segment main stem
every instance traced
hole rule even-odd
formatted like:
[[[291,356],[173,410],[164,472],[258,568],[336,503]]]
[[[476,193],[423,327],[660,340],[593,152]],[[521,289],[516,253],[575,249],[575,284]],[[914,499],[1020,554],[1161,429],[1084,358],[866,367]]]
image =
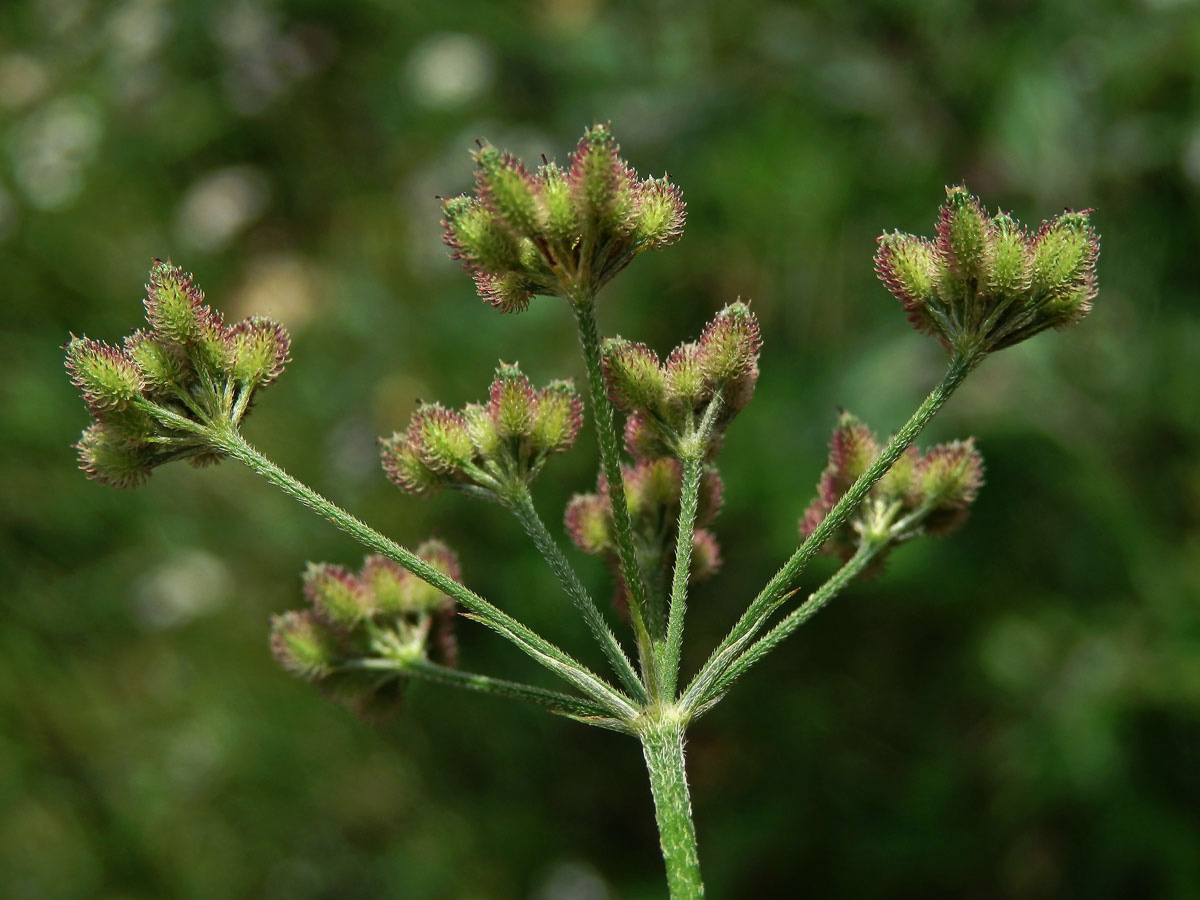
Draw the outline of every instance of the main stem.
[[[907,448],[980,360],[981,355],[962,356],[955,354],[942,380],[930,393],[915,413],[893,437],[872,464],[839,500],[830,512],[763,589],[740,618],[686,690],[682,699],[684,710],[694,710],[700,703],[700,698],[710,694],[714,684],[745,648],[784,599],[798,574],[842,523],[855,511],[871,489]]]
[[[571,297],[571,304],[576,317],[589,385],[603,471],[608,487],[619,560],[629,600],[629,611],[638,647],[642,676],[651,700],[657,700],[660,694],[659,663],[646,620],[646,594],[626,502],[619,453],[619,441],[615,425],[614,411],[609,399],[603,373],[600,342],[594,310],[594,296]]]
[[[686,775],[684,747],[684,724],[678,719],[652,722],[641,733],[644,757],[648,772],[671,900],[695,900],[704,896],[704,888],[700,873],[696,837],[692,817],[690,796]]]
[[[514,643],[534,659],[604,706],[618,718],[631,719],[637,714],[628,698],[567,654],[463,585],[447,576],[412,552],[389,539],[293,477],[255,449],[231,426],[214,425],[208,437],[213,447],[232,456],[368,548],[380,553],[454,599],[473,613],[478,620]]]
[[[680,666],[688,584],[691,572],[691,557],[695,523],[698,507],[698,496],[703,464],[699,453],[693,453],[684,457],[675,562],[669,606],[667,632],[661,663],[663,683],[662,693],[665,698],[673,699],[676,691]]]

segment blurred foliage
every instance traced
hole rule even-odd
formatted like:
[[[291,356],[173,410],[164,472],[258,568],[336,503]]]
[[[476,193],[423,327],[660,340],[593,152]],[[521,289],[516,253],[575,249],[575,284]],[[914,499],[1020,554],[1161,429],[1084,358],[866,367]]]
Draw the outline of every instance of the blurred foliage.
[[[944,184],[960,181],[1028,222],[1067,208],[1093,207],[1103,243],[1097,311],[1077,330],[1043,337],[989,359],[933,425],[926,441],[976,434],[989,478],[969,526],[952,540],[902,548],[882,579],[854,586],[692,731],[690,751],[701,853],[712,897],[1200,897],[1200,348],[1195,246],[1200,205],[1200,13],[1187,0],[838,3],[574,0],[318,3],[313,0],[10,0],[0,5],[1,522],[0,663],[0,895],[9,898],[649,898],[663,895],[649,796],[635,743],[485,699],[418,685],[397,725],[372,730],[276,669],[265,648],[267,614],[296,604],[305,560],[354,563],[360,549],[231,463],[199,473],[171,466],[129,494],[84,481],[68,448],[87,418],[62,371],[60,346],[71,330],[111,341],[135,326],[149,259],[169,255],[186,266],[231,317],[266,313],[292,328],[294,363],[251,420],[247,435],[289,469],[410,546],[436,532],[459,550],[469,584],[586,656],[587,634],[506,516],[451,496],[416,502],[385,483],[373,440],[404,424],[418,397],[456,404],[480,396],[497,359],[519,360],[535,381],[581,373],[567,311],[550,299],[513,318],[484,307],[439,244],[437,200],[470,185],[469,148],[480,135],[522,154],[564,157],[586,124],[608,119],[640,172],[671,171],[689,202],[690,223],[679,247],[639,259],[602,298],[601,326],[667,350],[734,296],[752,297],[767,339],[757,400],[733,427],[723,455],[725,572],[699,590],[688,621],[691,669],[794,544],[839,403],[885,432],[903,421],[941,371],[943,351],[914,332],[871,272],[872,239],[886,227],[927,234]],[[595,476],[585,437],[537,486],[548,520]],[[528,661],[464,622],[463,659],[470,669],[541,680]],[[577,559],[597,594],[609,591],[599,565]]]

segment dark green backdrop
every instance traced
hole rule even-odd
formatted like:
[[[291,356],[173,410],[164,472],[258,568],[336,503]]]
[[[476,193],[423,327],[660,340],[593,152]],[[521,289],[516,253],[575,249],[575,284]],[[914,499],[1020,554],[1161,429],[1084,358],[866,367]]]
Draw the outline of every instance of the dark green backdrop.
[[[60,346],[70,331],[113,341],[136,324],[149,260],[167,254],[194,271],[214,302],[232,315],[273,314],[292,329],[294,363],[249,419],[248,437],[295,473],[410,546],[437,532],[460,550],[467,583],[591,660],[585,633],[544,567],[503,514],[451,495],[418,502],[389,487],[378,468],[373,439],[404,424],[418,397],[456,404],[481,397],[497,359],[516,360],[538,381],[581,373],[567,310],[547,299],[515,318],[488,310],[441,248],[436,197],[469,187],[471,142],[481,135],[523,154],[564,157],[586,124],[607,119],[641,172],[671,171],[690,205],[687,232],[677,248],[638,260],[602,298],[601,326],[667,350],[734,296],[752,297],[766,336],[758,398],[732,429],[723,458],[725,571],[694,598],[686,664],[692,669],[791,548],[840,404],[887,432],[905,419],[939,374],[944,352],[914,332],[871,272],[872,239],[885,227],[928,232],[945,184],[961,181],[1033,223],[1066,207],[1093,207],[1103,242],[1097,310],[1081,325],[991,358],[933,424],[930,440],[975,434],[988,461],[988,483],[966,530],[946,542],[904,547],[881,580],[855,585],[693,730],[690,751],[702,859],[713,897],[1200,897],[1200,320],[1196,312],[1200,147],[1200,16],[1188,1],[823,3],[552,0],[520,3],[10,0],[0,5],[0,296],[3,409],[0,415],[0,895],[9,898],[354,898],[594,900],[664,895],[648,792],[634,742],[498,702],[419,685],[398,724],[372,730],[276,669],[265,647],[268,614],[299,603],[299,572],[308,559],[354,564],[361,555],[345,538],[230,463],[202,472],[170,466],[133,493],[87,483],[68,449],[87,417],[62,372]],[[535,490],[548,519],[594,480],[595,453],[587,430],[579,447],[550,466]],[[541,680],[527,659],[464,621],[462,658],[475,670]],[[600,565],[578,558],[589,584],[607,594]]]

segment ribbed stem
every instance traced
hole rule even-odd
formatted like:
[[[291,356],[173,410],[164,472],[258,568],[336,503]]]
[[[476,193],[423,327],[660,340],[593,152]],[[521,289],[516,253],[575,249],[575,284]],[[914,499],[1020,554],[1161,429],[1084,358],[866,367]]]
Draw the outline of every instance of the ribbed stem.
[[[695,710],[700,704],[700,698],[708,695],[725,670],[750,643],[769,617],[783,601],[799,573],[832,534],[855,511],[871,489],[907,448],[980,360],[979,356],[965,357],[955,354],[943,379],[932,391],[914,414],[886,445],[877,458],[841,498],[825,518],[763,589],[729,632],[684,693],[681,704],[685,710]]]
[[[515,644],[533,658],[603,706],[619,718],[631,718],[637,713],[629,699],[567,654],[463,585],[447,576],[409,550],[395,543],[294,478],[251,446],[233,427],[214,428],[209,437],[212,446],[236,459],[370,549],[380,553],[452,598],[472,613],[475,618]]]
[[[667,634],[661,660],[662,696],[673,700],[677,685],[681,657],[688,584],[691,572],[691,557],[695,522],[698,508],[699,489],[703,466],[699,453],[686,456],[683,460],[683,472],[674,569],[669,605]]]
[[[551,568],[566,593],[581,614],[592,634],[604,652],[612,668],[634,700],[643,702],[647,694],[631,662],[572,566],[550,534],[537,512],[527,488],[522,488],[509,499],[508,505]]]
[[[676,721],[654,723],[641,733],[644,757],[648,772],[671,900],[697,900],[705,895],[699,867],[698,853],[685,766],[683,723]]]
[[[620,442],[615,423],[614,411],[607,393],[601,358],[601,347],[594,311],[594,297],[572,298],[572,307],[576,317],[589,385],[603,473],[607,481],[619,561],[629,600],[630,617],[637,642],[643,681],[651,698],[657,699],[661,685],[658,673],[658,662],[646,620],[646,594],[626,502],[620,463]]]

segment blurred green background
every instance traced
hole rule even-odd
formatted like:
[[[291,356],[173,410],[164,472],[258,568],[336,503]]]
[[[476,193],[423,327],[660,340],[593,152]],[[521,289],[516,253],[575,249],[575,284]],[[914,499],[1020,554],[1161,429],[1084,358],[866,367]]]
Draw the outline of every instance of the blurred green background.
[[[249,418],[247,436],[297,475],[410,546],[437,532],[460,551],[467,583],[589,660],[600,661],[546,569],[503,513],[451,495],[417,502],[385,483],[374,439],[404,425],[418,397],[459,404],[482,396],[497,359],[519,360],[535,380],[582,374],[567,310],[549,299],[507,318],[484,306],[441,246],[436,197],[469,188],[473,139],[562,160],[588,123],[608,120],[639,171],[673,174],[690,205],[687,232],[678,247],[639,259],[603,296],[601,326],[667,350],[734,296],[752,297],[766,336],[758,398],[732,428],[725,451],[724,572],[698,590],[689,615],[690,671],[793,546],[839,404],[886,432],[902,423],[939,375],[945,354],[913,331],[870,271],[874,237],[886,227],[929,234],[943,185],[960,181],[1032,224],[1067,207],[1093,207],[1103,242],[1097,310],[1080,328],[1040,338],[990,359],[931,426],[926,441],[976,434],[988,463],[988,483],[964,532],[896,552],[883,579],[856,585],[761,667],[691,733],[690,757],[702,861],[712,897],[1200,897],[1200,324],[1196,304],[1200,155],[1200,15],[1192,2],[721,2],[571,0],[410,2],[6,0],[0,7],[1,574],[0,611],[0,896],[7,898],[399,898],[591,900],[664,896],[648,790],[634,742],[500,702],[418,684],[397,724],[371,729],[276,668],[265,647],[268,614],[299,604],[299,572],[307,559],[356,564],[362,554],[345,538],[231,463],[201,472],[170,466],[124,494],[84,480],[70,448],[87,416],[62,371],[60,346],[71,331],[114,341],[137,324],[149,260],[170,254],[229,315],[271,314],[292,329],[294,364]],[[538,481],[536,498],[553,523],[569,495],[594,483],[595,451],[589,432]],[[467,668],[545,682],[529,660],[466,621],[459,633]],[[596,560],[576,557],[597,595],[609,591]],[[825,559],[805,576],[809,587],[833,568]]]

